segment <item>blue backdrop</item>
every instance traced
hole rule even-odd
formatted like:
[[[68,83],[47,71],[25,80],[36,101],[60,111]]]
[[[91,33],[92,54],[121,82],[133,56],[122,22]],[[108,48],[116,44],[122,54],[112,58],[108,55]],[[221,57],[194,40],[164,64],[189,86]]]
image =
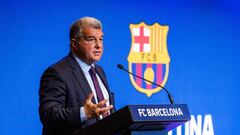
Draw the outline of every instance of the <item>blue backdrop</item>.
[[[171,92],[174,98],[176,103],[187,103],[192,116],[192,121],[178,130],[177,134],[175,130],[172,134],[195,135],[231,135],[239,133],[238,126],[240,118],[238,112],[240,89],[239,81],[240,71],[239,56],[240,58],[240,26],[240,3],[236,0],[204,0],[200,1],[188,0],[176,1],[178,0],[161,0],[157,1],[153,0],[141,1],[131,0],[113,1],[107,0],[103,1],[59,0],[0,0],[0,58],[1,62],[0,71],[1,78],[0,85],[1,95],[0,99],[1,105],[0,114],[1,118],[0,123],[0,135],[40,135],[42,126],[39,119],[38,112],[38,95],[39,81],[42,73],[47,67],[69,53],[69,29],[72,22],[83,16],[94,16],[102,21],[104,29],[104,54],[100,63],[105,69],[111,88],[115,93],[116,107],[118,109],[128,104],[162,104],[169,103],[166,94],[161,91],[149,97],[137,91],[132,84],[128,75],[116,68],[116,64],[121,63],[127,67],[128,63],[127,58],[130,51],[131,43],[131,36],[129,25],[144,22],[149,25],[157,22],[162,25],[169,25],[169,31],[167,39],[168,51],[171,59],[168,79],[165,85]]]

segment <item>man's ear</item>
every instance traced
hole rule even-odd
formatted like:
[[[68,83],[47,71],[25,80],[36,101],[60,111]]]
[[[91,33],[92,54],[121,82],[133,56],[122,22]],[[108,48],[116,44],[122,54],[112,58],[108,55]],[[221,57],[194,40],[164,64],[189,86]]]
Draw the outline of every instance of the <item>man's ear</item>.
[[[70,42],[71,47],[76,48],[76,39],[71,39]]]

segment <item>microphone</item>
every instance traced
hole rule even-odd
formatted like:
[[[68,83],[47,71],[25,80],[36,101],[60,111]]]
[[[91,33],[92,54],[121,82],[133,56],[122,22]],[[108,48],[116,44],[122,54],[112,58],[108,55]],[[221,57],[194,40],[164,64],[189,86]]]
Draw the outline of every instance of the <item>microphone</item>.
[[[132,75],[136,77],[146,81],[157,86],[161,88],[168,94],[168,98],[171,104],[174,104],[174,102],[173,98],[167,89],[162,86],[158,84],[148,80],[133,73],[124,68],[124,66],[120,64],[117,64],[117,67],[122,70],[123,70]]]

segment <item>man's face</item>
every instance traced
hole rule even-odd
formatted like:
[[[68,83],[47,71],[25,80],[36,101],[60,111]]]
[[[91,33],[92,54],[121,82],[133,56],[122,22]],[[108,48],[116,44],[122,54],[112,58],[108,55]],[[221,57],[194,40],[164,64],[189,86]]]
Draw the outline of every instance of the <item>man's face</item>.
[[[73,47],[75,54],[79,57],[86,63],[90,65],[95,62],[100,60],[101,57],[103,52],[103,33],[101,29],[88,28],[84,28],[86,29],[83,29],[81,38],[75,42],[76,47]]]

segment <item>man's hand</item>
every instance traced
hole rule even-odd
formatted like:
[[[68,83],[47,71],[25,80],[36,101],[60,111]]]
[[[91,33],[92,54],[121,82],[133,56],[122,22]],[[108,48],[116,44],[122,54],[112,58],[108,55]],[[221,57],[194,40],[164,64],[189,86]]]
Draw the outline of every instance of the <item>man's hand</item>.
[[[84,110],[87,118],[94,118],[104,114],[104,113],[108,113],[109,110],[113,108],[113,107],[114,106],[110,105],[106,107],[104,107],[104,106],[108,100],[104,99],[106,100],[103,100],[97,104],[92,103],[93,93],[89,94],[89,95],[84,105]]]

